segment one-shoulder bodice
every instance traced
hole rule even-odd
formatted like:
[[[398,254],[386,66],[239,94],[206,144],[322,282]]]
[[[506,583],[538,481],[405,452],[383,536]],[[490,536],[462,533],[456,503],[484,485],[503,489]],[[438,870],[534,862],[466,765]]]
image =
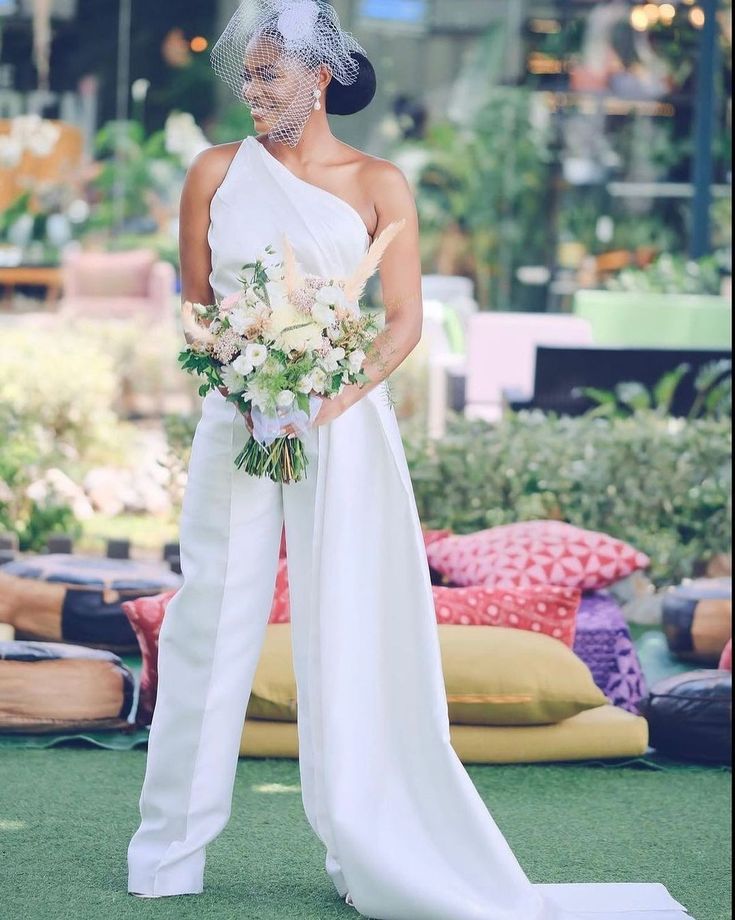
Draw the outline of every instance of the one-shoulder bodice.
[[[240,145],[221,184],[211,201],[208,239],[212,256],[211,286],[218,300],[240,289],[238,278],[244,264],[260,256],[268,244],[280,253],[284,233],[289,238],[302,268],[306,273],[330,277],[339,277],[352,273],[369,246],[370,240],[366,226],[358,212],[345,200],[295,175],[254,137],[247,137]]]

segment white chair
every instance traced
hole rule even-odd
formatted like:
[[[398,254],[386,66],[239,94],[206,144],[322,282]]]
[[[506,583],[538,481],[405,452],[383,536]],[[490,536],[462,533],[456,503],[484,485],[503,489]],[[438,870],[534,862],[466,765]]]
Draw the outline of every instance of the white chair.
[[[565,314],[486,311],[470,317],[467,336],[466,385],[465,417],[473,419],[479,418],[494,422],[503,416],[503,390],[514,390],[521,399],[530,399],[533,395],[537,346],[549,345],[588,347],[594,344],[591,324],[583,319]]]
[[[429,436],[435,438],[443,436],[445,430],[448,396],[448,373],[452,371],[461,372],[464,368],[466,357],[463,343],[452,342],[447,332],[447,311],[452,310],[458,322],[461,338],[466,342],[469,322],[479,309],[478,304],[474,297],[474,287],[471,279],[460,276],[426,275],[422,279],[424,306],[424,339],[429,341],[428,362],[427,424]]]

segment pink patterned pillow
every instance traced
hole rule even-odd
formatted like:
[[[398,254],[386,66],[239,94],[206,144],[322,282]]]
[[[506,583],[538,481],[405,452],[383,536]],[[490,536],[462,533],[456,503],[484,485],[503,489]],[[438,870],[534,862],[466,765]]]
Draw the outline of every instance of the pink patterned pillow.
[[[121,606],[129,621],[137,637],[141,652],[141,669],[139,699],[136,715],[136,722],[140,725],[146,726],[150,724],[155,706],[158,680],[157,668],[159,632],[167,605],[176,592],[170,591],[159,595],[143,597],[123,602]]]
[[[287,565],[287,560],[285,556],[279,559],[278,570],[272,608],[268,623],[286,623],[290,622],[290,600]]]
[[[430,565],[450,583],[457,586],[515,587],[524,588],[535,585],[555,585],[591,590],[601,589],[650,564],[650,559],[630,545],[602,533],[582,529],[564,522],[539,520],[500,526],[470,534],[449,536],[430,545],[427,550]]]
[[[463,588],[434,586],[433,591],[437,620],[441,624],[466,625],[486,625],[521,629],[545,634],[558,639],[569,647],[573,647],[576,629],[576,620],[583,593],[577,588],[538,585],[522,589],[512,588],[492,588],[477,586]]]

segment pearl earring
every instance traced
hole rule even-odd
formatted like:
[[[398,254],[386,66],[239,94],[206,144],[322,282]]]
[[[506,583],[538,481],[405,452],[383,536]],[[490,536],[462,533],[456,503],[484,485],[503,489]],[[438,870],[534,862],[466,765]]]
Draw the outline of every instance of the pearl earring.
[[[315,87],[314,93],[315,101],[314,108],[317,110],[321,110],[322,107],[321,102],[321,90]]]

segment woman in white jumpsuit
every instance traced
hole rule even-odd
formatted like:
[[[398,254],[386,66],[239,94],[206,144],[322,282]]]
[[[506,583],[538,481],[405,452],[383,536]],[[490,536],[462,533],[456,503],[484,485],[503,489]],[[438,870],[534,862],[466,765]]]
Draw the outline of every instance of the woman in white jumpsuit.
[[[282,527],[285,522],[297,696],[300,777],[305,815],[325,848],[326,870],[338,893],[363,914],[377,920],[684,920],[687,914],[660,883],[532,885],[521,868],[452,747],[432,591],[419,519],[395,413],[381,381],[330,421],[312,426],[305,437],[309,458],[307,479],[285,486],[238,471],[232,462],[249,435],[243,415],[216,390],[206,397],[195,437],[181,522],[183,586],[169,605],[160,631],[158,696],[150,731],[145,779],[140,796],[141,822],[128,847],[128,891],[151,897],[203,892],[206,847],[228,823],[245,712],[272,603]],[[255,137],[240,143],[211,201],[207,242],[211,258],[210,288],[218,300],[238,290],[241,266],[287,234],[304,271],[327,277],[350,275],[371,242],[363,215],[344,198],[298,176]],[[304,143],[328,130],[323,111],[308,126]],[[404,270],[412,284],[421,283],[417,252]],[[383,281],[393,278],[387,256]]]

